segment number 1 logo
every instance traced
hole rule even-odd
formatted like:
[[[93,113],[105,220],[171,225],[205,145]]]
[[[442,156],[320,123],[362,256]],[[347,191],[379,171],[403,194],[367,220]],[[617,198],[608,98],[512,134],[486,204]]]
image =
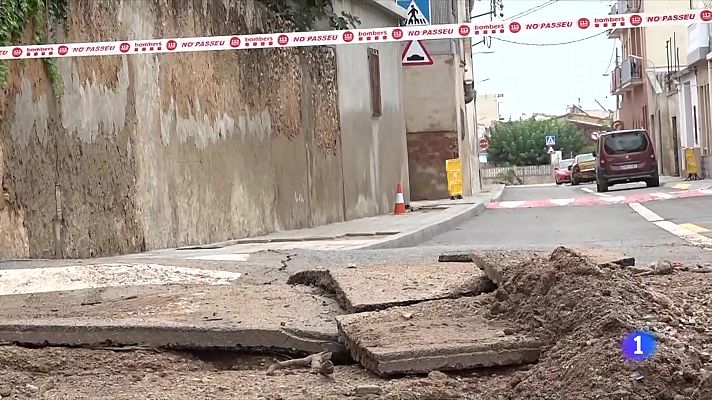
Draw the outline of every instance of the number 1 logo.
[[[644,355],[644,353],[642,350],[642,337],[639,335],[638,335],[634,337],[634,340],[636,344],[636,350],[632,353],[635,355]]]
[[[638,362],[647,360],[654,356],[657,348],[657,338],[653,333],[642,330],[632,332],[625,336],[621,343],[621,352],[623,357],[630,362]]]

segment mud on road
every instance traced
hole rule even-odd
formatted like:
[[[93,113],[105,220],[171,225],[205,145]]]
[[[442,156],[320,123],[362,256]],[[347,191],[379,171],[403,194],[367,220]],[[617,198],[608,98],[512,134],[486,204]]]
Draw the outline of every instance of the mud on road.
[[[273,376],[266,375],[267,367],[286,356],[276,354],[249,355],[220,352],[195,353],[122,349],[121,351],[57,348],[26,348],[8,345],[0,348],[0,397],[15,399],[317,399],[369,398],[374,399],[521,399],[525,400],[612,399],[697,400],[712,399],[712,276],[696,266],[675,265],[648,272],[612,264],[600,265],[568,249],[558,248],[550,255],[528,254],[512,252],[494,258],[498,284],[496,291],[475,297],[489,319],[515,327],[514,331],[536,337],[546,343],[540,358],[535,364],[503,368],[474,370],[382,379],[368,372],[357,364],[337,365],[333,374],[327,377],[308,373],[306,369],[280,370]],[[657,352],[651,360],[635,364],[624,361],[620,351],[620,341],[625,334],[636,329],[647,329],[655,333],[659,341]]]

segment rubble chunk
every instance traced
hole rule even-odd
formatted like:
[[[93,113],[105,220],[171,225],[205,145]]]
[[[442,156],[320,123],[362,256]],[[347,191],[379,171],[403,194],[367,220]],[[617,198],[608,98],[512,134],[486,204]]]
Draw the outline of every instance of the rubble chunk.
[[[0,341],[23,344],[92,347],[110,347],[137,346],[151,348],[175,348],[198,349],[219,347],[229,349],[280,349],[291,352],[317,353],[323,351],[344,354],[345,348],[338,341],[334,316],[342,311],[332,299],[316,296],[314,289],[284,285],[259,286],[243,285],[203,286],[160,285],[105,288],[101,293],[100,302],[90,307],[81,305],[93,289],[4,296],[0,306]]]
[[[396,307],[380,311],[338,316],[337,321],[340,334],[353,358],[374,373],[383,376],[417,373],[425,374],[435,370],[456,370],[530,363],[536,361],[540,355],[542,343],[525,335],[512,332],[508,335],[503,332],[510,327],[503,322],[489,320],[486,316],[487,310],[476,297],[430,301],[406,307]],[[412,313],[413,319],[404,320],[401,315],[406,312]]]
[[[351,313],[386,309],[390,307],[407,305],[430,300],[471,296],[490,291],[495,289],[477,266],[471,263],[453,263],[424,265],[364,267],[355,269],[339,268],[324,270],[316,270],[304,271],[291,276],[287,284],[305,284],[319,287],[335,295],[342,308]]]
[[[452,253],[443,253],[439,255],[438,260],[440,262],[473,262],[472,255],[468,253],[462,253],[454,252]]]

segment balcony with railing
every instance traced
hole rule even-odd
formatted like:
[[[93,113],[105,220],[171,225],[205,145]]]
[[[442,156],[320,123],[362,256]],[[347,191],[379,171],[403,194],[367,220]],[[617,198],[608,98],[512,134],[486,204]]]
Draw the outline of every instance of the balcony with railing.
[[[640,12],[642,4],[642,0],[619,0],[616,2],[618,14],[633,13]]]
[[[608,34],[607,35],[609,39],[613,39],[620,38],[621,36],[622,30],[619,28],[613,28],[608,30]],[[618,9],[619,6],[618,3],[614,3],[611,8],[609,15],[615,15],[619,14]]]
[[[620,91],[621,85],[621,68],[617,66],[612,72],[611,75],[611,82],[610,93],[616,95],[620,94],[621,90]]]
[[[699,61],[706,60],[706,56],[710,52],[712,39],[712,31],[709,24],[698,23],[688,25],[687,30],[687,64],[692,65]]]
[[[622,62],[621,65],[615,68],[611,76],[611,94],[618,95],[630,90],[643,83],[642,74],[643,70],[642,65],[643,61],[637,58],[629,57]]]
[[[639,12],[641,8],[642,0],[617,0],[612,6],[609,15],[617,15],[622,14]],[[623,29],[619,27],[608,30],[608,38],[620,38],[623,31]]]

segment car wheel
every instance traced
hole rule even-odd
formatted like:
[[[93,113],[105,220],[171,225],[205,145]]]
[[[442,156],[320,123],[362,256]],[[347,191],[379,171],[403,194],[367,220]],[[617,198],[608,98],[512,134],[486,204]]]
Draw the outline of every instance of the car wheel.
[[[608,184],[606,181],[597,179],[596,182],[597,188],[597,192],[602,193],[607,192],[608,190]]]
[[[646,186],[649,187],[659,187],[660,185],[659,176],[658,178],[657,176],[646,181]]]

